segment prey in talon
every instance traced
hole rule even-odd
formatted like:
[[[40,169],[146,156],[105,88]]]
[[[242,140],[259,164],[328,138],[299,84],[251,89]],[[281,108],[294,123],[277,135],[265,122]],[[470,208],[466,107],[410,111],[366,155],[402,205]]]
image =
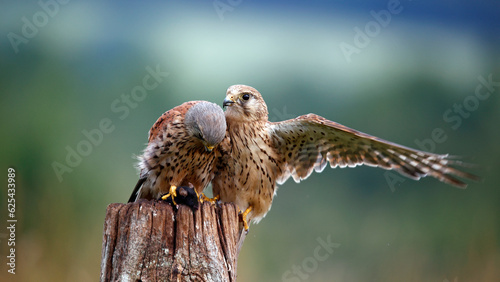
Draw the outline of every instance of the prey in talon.
[[[159,117],[150,130],[148,143],[144,151],[139,157],[138,167],[140,171],[140,177],[130,197],[129,202],[133,202],[140,199],[153,200],[163,198],[170,201],[174,204],[182,204],[186,200],[194,206],[194,199],[198,203],[198,197],[211,181],[214,175],[219,143],[224,139],[226,131],[226,122],[223,110],[216,104],[204,101],[187,102],[168,111]]]
[[[191,209],[196,210],[199,208],[199,196],[194,187],[190,182],[188,186],[184,186],[176,187],[175,191],[175,195],[171,192],[168,193],[160,197],[159,200],[162,200],[169,204],[174,205],[185,205],[190,207]]]

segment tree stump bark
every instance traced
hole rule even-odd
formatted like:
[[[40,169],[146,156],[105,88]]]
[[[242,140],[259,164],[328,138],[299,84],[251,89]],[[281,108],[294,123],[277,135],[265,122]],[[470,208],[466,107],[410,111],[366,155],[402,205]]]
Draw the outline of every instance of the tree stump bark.
[[[239,229],[238,210],[234,204],[224,203],[217,207],[208,203],[201,204],[199,209],[193,212],[188,206],[180,205],[176,208],[162,202],[154,201],[140,201],[135,203],[121,204],[110,204],[107,209],[104,227],[100,281],[236,281],[237,258],[244,235],[240,237]]]

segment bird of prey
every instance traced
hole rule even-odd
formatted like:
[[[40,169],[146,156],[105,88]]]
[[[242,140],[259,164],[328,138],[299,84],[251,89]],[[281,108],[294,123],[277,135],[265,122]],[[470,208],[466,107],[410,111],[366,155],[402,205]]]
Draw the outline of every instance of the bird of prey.
[[[223,110],[216,104],[204,101],[187,102],[168,111],[159,117],[149,132],[149,141],[143,153],[139,158],[140,177],[128,202],[133,202],[139,199],[157,199],[161,198],[166,200],[169,196],[175,205],[176,190],[177,186],[194,186],[196,193],[201,193],[213,178],[217,156],[214,148],[224,139],[226,132],[226,123]]]
[[[290,176],[297,182],[306,179],[313,171],[320,172],[324,169],[328,162],[332,168],[339,167],[354,167],[358,165],[367,165],[395,171],[416,180],[426,176],[431,176],[443,182],[464,188],[467,184],[455,177],[477,180],[476,176],[451,167],[465,165],[459,161],[450,159],[447,155],[441,155],[417,150],[396,144],[352,129],[314,114],[303,115],[293,119],[280,122],[269,122],[267,107],[260,93],[254,88],[244,85],[235,85],[228,88],[223,104],[227,109],[225,113],[227,125],[227,135],[220,147],[221,154],[212,186],[214,195],[219,195],[222,202],[235,202],[242,211],[244,228],[248,230],[248,221],[259,222],[270,209],[278,184],[284,183]]]

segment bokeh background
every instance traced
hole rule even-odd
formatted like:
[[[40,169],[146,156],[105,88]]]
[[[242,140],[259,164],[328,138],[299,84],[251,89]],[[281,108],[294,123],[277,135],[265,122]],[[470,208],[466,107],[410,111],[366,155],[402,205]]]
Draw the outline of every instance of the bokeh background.
[[[221,104],[228,86],[245,83],[259,89],[268,104],[270,120],[277,121],[312,112],[364,132],[414,148],[424,141],[428,150],[463,156],[465,161],[481,165],[468,170],[482,176],[483,182],[471,182],[465,191],[431,179],[399,181],[391,187],[384,170],[366,167],[326,170],[299,184],[290,180],[280,188],[269,215],[251,229],[239,258],[238,281],[500,281],[500,145],[500,5],[499,1],[363,1],[146,1],[39,1],[3,1],[0,5],[0,117],[2,132],[0,156],[4,192],[0,193],[1,281],[95,281],[99,278],[102,232],[106,205],[116,202],[126,202],[136,182],[135,157],[144,147],[150,127],[164,111],[189,100],[203,99]],[[7,167],[15,167],[17,184],[16,275],[6,273]],[[137,99],[126,100],[148,73],[147,67],[167,73],[156,87]],[[89,148],[82,144],[89,141],[83,132],[96,130],[104,119],[111,123],[113,131],[104,134]],[[320,239],[340,245],[323,260],[313,255]],[[481,89],[482,101],[474,96],[482,78],[495,82]],[[69,151],[79,149],[84,155],[72,161],[72,168],[66,160]],[[432,147],[428,141],[437,128],[444,134]],[[58,178],[54,164],[69,166]],[[374,14],[381,15],[377,24]]]

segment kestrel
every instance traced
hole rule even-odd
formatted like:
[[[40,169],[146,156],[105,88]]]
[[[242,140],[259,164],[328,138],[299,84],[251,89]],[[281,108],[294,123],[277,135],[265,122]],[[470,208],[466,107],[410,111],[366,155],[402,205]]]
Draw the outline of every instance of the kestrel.
[[[204,101],[187,102],[168,111],[159,117],[149,132],[149,141],[143,153],[139,158],[140,177],[128,202],[133,202],[138,199],[158,199],[164,194],[169,193],[161,198],[165,200],[168,197],[172,197],[172,201],[175,205],[176,187],[181,186],[194,186],[197,193],[201,193],[213,178],[217,150],[213,149],[224,139],[226,132],[226,123],[223,110],[216,104]]]
[[[396,144],[352,129],[314,114],[303,115],[293,119],[280,122],[269,122],[267,107],[260,93],[254,88],[243,85],[235,85],[228,88],[223,106],[228,108],[225,112],[227,126],[227,135],[220,147],[221,156],[217,165],[217,172],[212,182],[214,195],[219,195],[221,201],[236,203],[243,212],[244,229],[248,230],[248,221],[259,222],[270,209],[278,184],[282,184],[291,176],[297,183],[305,179],[314,171],[321,172],[329,161],[330,167],[354,167],[358,165],[367,165],[395,171],[416,180],[426,176],[431,176],[443,182],[464,188],[468,185],[456,177],[477,180],[476,176],[451,167],[465,165],[459,161],[449,159],[447,155],[441,155],[417,150]]]

